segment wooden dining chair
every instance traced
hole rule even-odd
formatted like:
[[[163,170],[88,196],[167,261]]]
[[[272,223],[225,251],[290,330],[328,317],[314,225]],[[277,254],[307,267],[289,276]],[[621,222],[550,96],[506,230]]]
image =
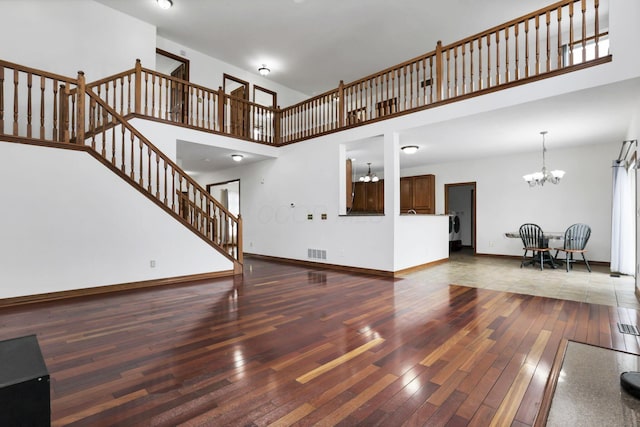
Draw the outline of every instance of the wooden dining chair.
[[[578,223],[570,226],[565,232],[564,239],[564,243],[562,248],[554,248],[556,251],[554,258],[556,261],[560,251],[564,252],[565,254],[566,271],[568,272],[572,267],[571,265],[577,261],[574,258],[574,254],[581,254],[589,272],[591,272],[591,268],[585,255],[586,251],[585,248],[590,237],[591,231],[590,226],[582,223]]]
[[[549,262],[553,268],[556,268],[554,260],[551,256],[551,248],[549,248],[547,239],[545,239],[541,227],[536,224],[530,223],[522,224],[519,230],[520,237],[524,246],[524,252],[521,264],[521,268],[525,265],[539,263],[541,271],[544,267],[544,263]],[[532,253],[531,257],[527,259],[527,254],[530,250]]]

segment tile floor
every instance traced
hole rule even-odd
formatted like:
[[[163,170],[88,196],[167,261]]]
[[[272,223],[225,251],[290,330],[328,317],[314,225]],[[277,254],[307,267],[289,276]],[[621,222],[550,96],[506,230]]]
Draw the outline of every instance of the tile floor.
[[[451,253],[449,262],[404,275],[405,278],[445,281],[449,283],[509,292],[534,295],[606,305],[630,308],[640,310],[640,305],[634,293],[635,282],[632,276],[611,277],[607,266],[592,265],[592,273],[588,272],[584,263],[577,263],[568,274],[563,265],[557,269],[545,268],[542,272],[539,267],[527,266],[520,268],[520,259],[483,256],[474,256],[467,250]]]

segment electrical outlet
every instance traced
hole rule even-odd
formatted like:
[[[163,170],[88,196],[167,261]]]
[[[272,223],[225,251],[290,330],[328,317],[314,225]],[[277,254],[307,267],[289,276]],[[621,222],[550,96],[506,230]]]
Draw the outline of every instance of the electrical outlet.
[[[150,266],[151,268],[155,268],[156,266],[156,261],[154,260],[150,260]]]

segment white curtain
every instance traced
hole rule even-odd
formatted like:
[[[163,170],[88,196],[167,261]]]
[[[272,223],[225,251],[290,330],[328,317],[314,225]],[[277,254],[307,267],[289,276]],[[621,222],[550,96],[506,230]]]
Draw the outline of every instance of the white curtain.
[[[622,274],[631,275],[635,275],[635,238],[636,234],[635,225],[635,203],[636,191],[635,170],[627,167],[625,160],[619,160],[613,162],[613,195],[612,220],[611,265],[611,271]]]

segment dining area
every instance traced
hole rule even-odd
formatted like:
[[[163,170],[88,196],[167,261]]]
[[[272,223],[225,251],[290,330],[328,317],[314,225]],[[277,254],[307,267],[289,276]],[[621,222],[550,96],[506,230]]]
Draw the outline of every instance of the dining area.
[[[573,224],[563,231],[544,231],[540,225],[533,223],[525,223],[520,226],[518,231],[505,232],[505,237],[521,240],[523,247],[523,253],[520,267],[533,266],[544,270],[545,266],[555,269],[564,266],[567,272],[571,271],[576,262],[583,263],[588,271],[592,271],[586,255],[588,242],[591,235],[591,228],[588,224],[578,223]]]

